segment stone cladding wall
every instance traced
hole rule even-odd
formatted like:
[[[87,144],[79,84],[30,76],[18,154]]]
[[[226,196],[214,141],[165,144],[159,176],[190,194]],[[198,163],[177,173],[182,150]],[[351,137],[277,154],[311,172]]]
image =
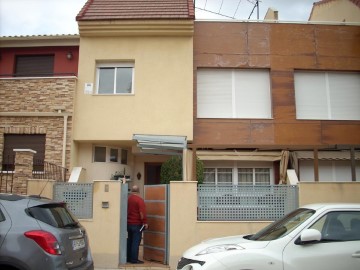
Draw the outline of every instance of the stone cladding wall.
[[[69,169],[72,125],[73,99],[76,86],[76,78],[72,77],[67,78],[44,78],[18,79],[0,79],[0,113],[14,113],[14,115],[0,115],[0,160],[2,160],[4,141],[4,134],[46,134],[45,157],[45,161],[53,163],[58,166],[62,165],[63,138],[64,128],[64,114],[55,115],[56,111],[60,107],[67,115],[66,162],[66,168]],[[53,114],[41,116],[39,115],[33,116],[30,114],[27,117],[26,113],[48,113]],[[17,115],[15,113],[25,113],[25,115]]]

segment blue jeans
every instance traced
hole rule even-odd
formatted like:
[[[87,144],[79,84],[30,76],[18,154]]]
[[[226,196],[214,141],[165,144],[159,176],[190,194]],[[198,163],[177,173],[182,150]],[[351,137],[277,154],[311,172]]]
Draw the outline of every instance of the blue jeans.
[[[141,240],[142,236],[142,232],[140,232],[142,225],[129,225],[128,223],[127,228],[128,235],[127,242],[127,261],[129,262],[136,263],[138,260],[139,251],[139,247]]]

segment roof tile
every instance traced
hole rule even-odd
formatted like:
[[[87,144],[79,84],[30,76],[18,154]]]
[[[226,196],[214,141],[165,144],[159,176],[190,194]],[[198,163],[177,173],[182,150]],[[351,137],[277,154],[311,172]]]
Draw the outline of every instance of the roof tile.
[[[88,20],[109,20],[116,19],[120,20],[125,19],[195,19],[193,0],[88,0],[83,7],[76,18],[77,21]]]

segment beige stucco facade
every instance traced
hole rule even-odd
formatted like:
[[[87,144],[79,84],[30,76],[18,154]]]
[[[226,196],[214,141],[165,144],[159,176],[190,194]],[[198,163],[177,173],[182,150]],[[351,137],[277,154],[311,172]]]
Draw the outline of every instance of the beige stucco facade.
[[[360,22],[360,8],[354,3],[349,0],[336,0],[334,1],[329,1],[325,3],[321,3],[313,7],[309,20],[310,21],[318,21],[323,22],[327,21],[338,22]]]
[[[134,155],[139,152],[133,139],[133,134],[171,135],[186,136],[188,141],[192,141],[193,135],[193,75],[192,71],[193,61],[193,21],[161,21],[153,24],[148,21],[124,22],[114,22],[110,21],[93,23],[89,22],[79,22],[80,40],[79,72],[75,103],[72,156],[72,166],[80,166],[86,169],[87,180],[100,179],[107,179],[112,172],[125,170],[130,174],[134,174]],[[130,63],[134,66],[133,83],[133,93],[127,94],[97,94],[97,65],[104,64]],[[103,164],[100,169],[92,161],[92,147],[96,145],[102,145],[110,147],[119,147],[129,151],[127,166],[116,164]],[[91,92],[85,93],[85,85],[90,85]]]

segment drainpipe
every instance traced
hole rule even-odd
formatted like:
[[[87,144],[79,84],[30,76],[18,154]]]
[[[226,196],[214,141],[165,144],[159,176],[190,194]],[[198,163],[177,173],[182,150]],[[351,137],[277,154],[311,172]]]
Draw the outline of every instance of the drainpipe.
[[[66,166],[66,151],[67,137],[67,133],[68,119],[68,115],[64,115],[63,133],[63,141],[62,158],[62,167],[65,168]]]

